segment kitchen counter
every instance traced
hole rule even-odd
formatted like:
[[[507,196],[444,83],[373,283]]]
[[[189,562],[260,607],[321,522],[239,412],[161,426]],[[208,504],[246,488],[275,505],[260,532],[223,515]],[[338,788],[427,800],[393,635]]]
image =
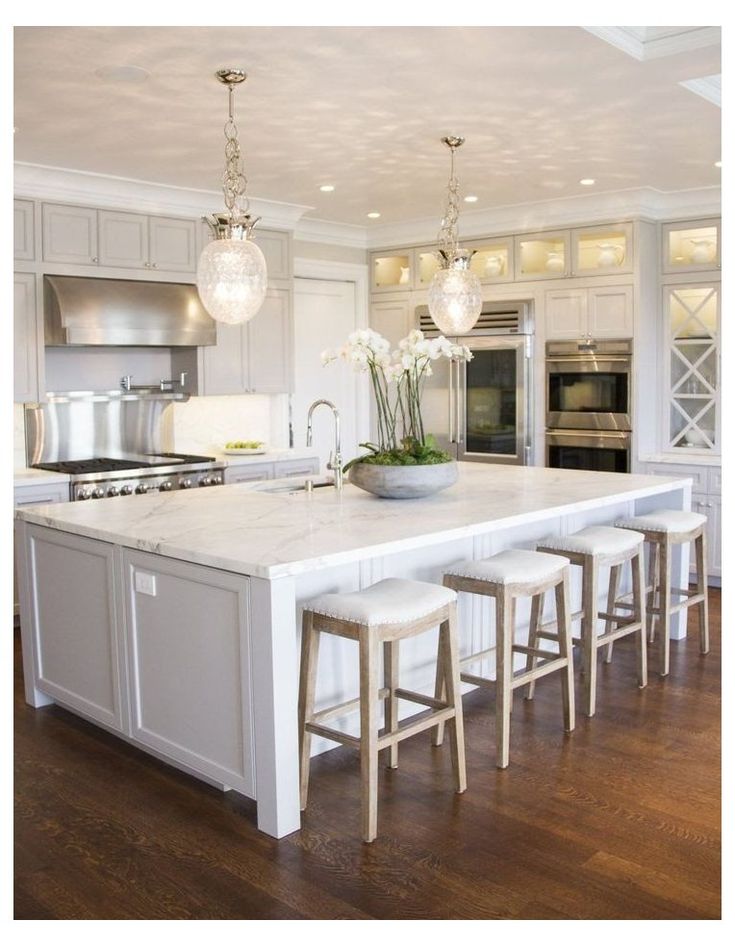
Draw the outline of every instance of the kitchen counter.
[[[533,548],[542,538],[662,508],[690,508],[692,479],[462,463],[458,483],[442,493],[421,500],[385,501],[347,485],[341,495],[331,488],[286,495],[255,491],[242,485],[25,509],[16,512],[25,698],[36,708],[56,702],[152,754],[223,790],[234,789],[257,801],[258,828],[280,838],[300,827],[297,726],[299,612],[304,603],[318,593],[361,589],[389,576],[441,582],[445,567],[466,558],[483,558],[508,547]],[[317,709],[354,698],[356,675],[354,642],[324,635],[317,689]],[[429,631],[401,650],[401,680],[404,687],[433,694],[437,633]],[[493,609],[460,595],[459,625],[464,647],[479,651],[494,646]],[[689,550],[678,547],[672,562],[672,585],[686,587]],[[517,602],[515,631],[520,642],[528,632],[529,602]],[[680,613],[672,623],[672,637],[684,636],[686,624]],[[314,754],[333,748],[325,739],[313,739]],[[573,569],[573,607],[580,590],[578,569]],[[417,710],[402,702],[402,718]],[[354,734],[354,716],[344,726]]]
[[[458,483],[435,496],[417,500],[381,500],[348,484],[340,495],[333,489],[319,489],[310,494],[271,494],[235,484],[214,489],[139,496],[133,504],[121,498],[20,511],[18,515],[30,522],[84,536],[242,574],[270,579],[291,576],[380,555],[388,555],[485,533],[492,529],[507,529],[558,516],[585,512],[621,499],[629,501],[666,492],[688,481],[675,478],[482,464],[461,463]]]
[[[719,467],[722,463],[722,457],[718,455],[717,456],[698,454],[687,455],[686,453],[674,456],[667,454],[656,454],[644,455],[640,457],[640,462],[645,463],[668,464],[676,466],[704,466]]]
[[[20,468],[14,470],[13,477],[14,488],[29,486],[62,484],[70,482],[70,476],[66,474],[32,468]]]

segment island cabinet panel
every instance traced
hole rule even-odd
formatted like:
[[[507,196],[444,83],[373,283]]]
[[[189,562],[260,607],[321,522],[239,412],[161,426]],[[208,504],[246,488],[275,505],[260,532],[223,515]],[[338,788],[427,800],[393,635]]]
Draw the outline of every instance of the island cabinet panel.
[[[37,688],[61,703],[117,731],[127,732],[127,709],[119,596],[115,575],[113,546],[108,543],[32,526],[29,530],[28,563],[31,575],[31,618],[36,680]],[[75,588],[74,594],[68,594],[68,588]]]
[[[147,553],[127,550],[123,554],[127,620],[132,736],[137,741],[208,778],[254,797],[253,742],[251,703],[248,598],[248,578]]]

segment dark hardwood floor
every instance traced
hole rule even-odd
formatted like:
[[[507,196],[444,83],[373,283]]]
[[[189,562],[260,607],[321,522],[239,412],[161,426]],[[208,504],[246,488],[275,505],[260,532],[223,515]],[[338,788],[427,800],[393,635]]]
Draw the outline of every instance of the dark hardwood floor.
[[[705,658],[698,654],[695,613],[691,613],[688,640],[672,644],[671,676],[664,681],[652,674],[647,691],[635,688],[632,641],[617,643],[614,664],[600,667],[597,717],[580,718],[572,736],[562,735],[558,675],[541,680],[532,705],[516,695],[512,724],[511,766],[502,772],[494,768],[494,723],[490,693],[478,691],[465,698],[469,789],[463,797],[452,794],[449,750],[429,747],[427,734],[401,744],[399,770],[381,772],[378,840],[369,846],[359,841],[359,767],[355,753],[340,748],[314,761],[310,803],[300,831],[278,842],[255,830],[255,804],[233,793],[223,795],[54,706],[34,711],[23,702],[20,648],[16,642],[15,913],[17,919],[206,918],[273,919],[316,918],[631,918],[717,918],[720,914],[720,594],[711,591],[712,652]]]

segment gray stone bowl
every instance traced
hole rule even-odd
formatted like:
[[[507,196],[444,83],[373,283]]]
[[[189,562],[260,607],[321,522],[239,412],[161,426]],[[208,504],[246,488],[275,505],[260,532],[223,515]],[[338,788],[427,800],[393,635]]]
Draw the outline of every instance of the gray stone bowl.
[[[356,463],[349,469],[348,476],[350,483],[381,498],[396,499],[409,499],[425,497],[440,491],[454,484],[458,477],[458,468],[455,460],[444,463],[409,466],[399,466]]]

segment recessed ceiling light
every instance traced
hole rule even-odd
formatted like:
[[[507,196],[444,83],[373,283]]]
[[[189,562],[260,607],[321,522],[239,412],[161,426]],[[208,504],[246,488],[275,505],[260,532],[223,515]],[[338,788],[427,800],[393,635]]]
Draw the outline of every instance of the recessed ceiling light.
[[[465,196],[464,201],[468,203],[473,203],[478,202],[479,198],[475,195],[469,195]]]
[[[721,168],[722,164],[721,160],[717,160],[719,161],[714,162],[714,166],[718,168]]]
[[[98,68],[94,71],[94,75],[98,78],[105,80],[123,83],[141,83],[147,80],[150,74],[146,69],[132,65],[112,65]]]
[[[373,211],[375,212],[369,212],[367,213],[367,217],[371,219],[377,219],[381,217],[381,213],[379,212]]]
[[[333,192],[335,190],[335,186],[330,184],[324,184],[319,187],[320,191],[327,193]]]
[[[584,178],[579,180],[579,184],[583,186],[591,186],[595,184],[597,180],[590,178]]]

